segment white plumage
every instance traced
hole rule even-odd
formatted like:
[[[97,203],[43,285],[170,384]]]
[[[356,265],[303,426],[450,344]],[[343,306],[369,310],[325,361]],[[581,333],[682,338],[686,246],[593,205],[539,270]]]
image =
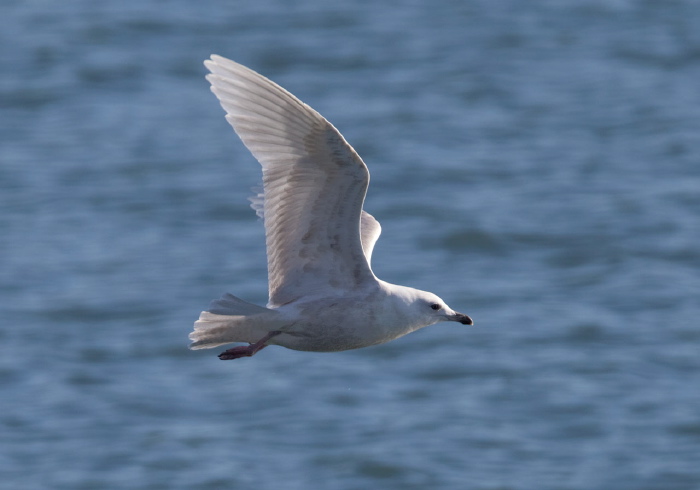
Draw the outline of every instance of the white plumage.
[[[381,232],[380,224],[362,208],[369,181],[369,172],[364,162],[338,131],[322,116],[278,85],[244,66],[214,54],[204,65],[212,72],[207,77],[226,114],[226,118],[244,143],[262,165],[264,190],[252,199],[254,209],[264,219],[268,265],[269,297],[267,308],[254,305],[228,294],[212,303],[208,311],[202,312],[191,335],[193,349],[208,348],[232,342],[247,342],[252,345],[231,349],[220,356],[224,360],[250,355],[271,343],[298,350],[335,351],[362,347],[388,341],[422,327],[445,319],[471,324],[470,317],[452,311],[434,294],[387,283],[376,278],[371,269],[372,249]]]

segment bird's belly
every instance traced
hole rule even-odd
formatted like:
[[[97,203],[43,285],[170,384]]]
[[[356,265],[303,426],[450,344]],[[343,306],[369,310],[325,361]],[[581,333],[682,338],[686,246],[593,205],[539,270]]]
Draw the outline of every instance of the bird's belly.
[[[294,350],[326,352],[341,351],[365,347],[386,342],[402,336],[414,330],[403,317],[396,315],[393,309],[387,308],[385,298],[380,290],[370,289],[363,295],[343,295],[311,300],[297,305],[290,305],[288,310],[284,312],[289,322],[287,327],[281,329],[284,333],[272,338],[269,343],[280,345]]]
[[[387,342],[408,333],[408,331],[389,331],[376,325],[349,325],[340,323],[295,325],[295,328],[274,338],[269,342],[294,350],[324,352],[332,352],[348,350],[371,346]]]

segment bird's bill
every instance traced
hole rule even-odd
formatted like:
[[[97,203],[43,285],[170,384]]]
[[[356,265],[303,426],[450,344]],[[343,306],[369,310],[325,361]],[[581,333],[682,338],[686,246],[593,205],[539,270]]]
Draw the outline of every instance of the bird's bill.
[[[473,321],[468,315],[456,312],[455,313],[447,316],[447,319],[451,321],[455,321],[465,325],[473,325]]]

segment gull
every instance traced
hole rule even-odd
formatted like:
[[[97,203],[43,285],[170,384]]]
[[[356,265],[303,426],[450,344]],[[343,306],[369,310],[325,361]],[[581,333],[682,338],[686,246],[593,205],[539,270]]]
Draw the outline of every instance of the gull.
[[[362,209],[369,180],[368,167],[333,125],[317,112],[277,84],[243,65],[217,55],[203,63],[210,72],[206,77],[226,113],[226,119],[262,167],[263,190],[251,199],[252,207],[264,222],[267,255],[269,299],[266,307],[253,304],[227,293],[202,312],[189,336],[191,349],[206,349],[237,342],[248,343],[225,350],[218,358],[226,360],[252,356],[269,344],[301,351],[330,352],[361,348],[387,342],[443,320],[472,326],[471,317],[453,310],[435,294],[386,282],[377,278],[371,268],[372,251],[381,232],[379,221]]]

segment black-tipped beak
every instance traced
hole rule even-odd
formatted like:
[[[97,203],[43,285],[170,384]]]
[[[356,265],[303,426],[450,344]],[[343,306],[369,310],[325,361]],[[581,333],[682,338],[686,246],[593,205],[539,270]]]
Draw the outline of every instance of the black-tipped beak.
[[[464,325],[473,325],[473,321],[468,315],[460,313],[455,313],[455,314],[448,317],[449,320],[458,322]]]

